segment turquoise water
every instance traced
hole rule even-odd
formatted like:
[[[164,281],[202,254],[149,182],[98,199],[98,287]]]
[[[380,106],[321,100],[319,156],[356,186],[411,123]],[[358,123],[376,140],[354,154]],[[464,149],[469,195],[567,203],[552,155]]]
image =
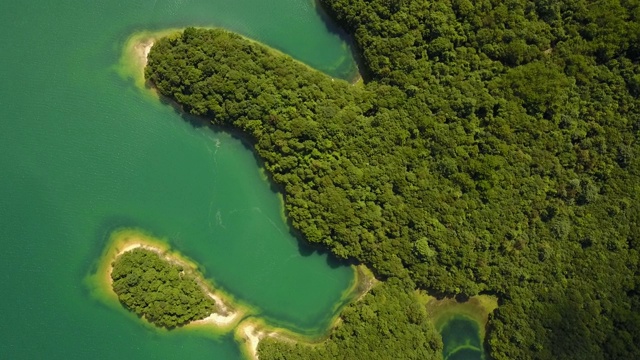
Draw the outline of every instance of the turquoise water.
[[[116,310],[93,298],[83,281],[94,268],[110,233],[119,227],[138,227],[158,237],[168,238],[174,248],[201,264],[206,275],[239,300],[259,310],[268,321],[312,334],[325,327],[353,278],[351,268],[330,266],[326,257],[316,254],[304,257],[282,218],[280,201],[260,172],[258,162],[250,150],[229,134],[188,124],[181,116],[118,75],[116,68],[125,40],[134,32],[192,25],[225,27],[273,46],[336,77],[352,77],[354,67],[348,46],[321,17],[310,0],[258,1],[135,0],[71,1],[0,2],[0,21],[5,28],[0,37],[0,103],[3,115],[0,124],[0,233],[2,244],[0,312],[2,316],[0,357],[10,359],[176,359],[241,359],[240,351],[230,335],[214,337],[189,332],[167,333],[153,331],[123,311]]]

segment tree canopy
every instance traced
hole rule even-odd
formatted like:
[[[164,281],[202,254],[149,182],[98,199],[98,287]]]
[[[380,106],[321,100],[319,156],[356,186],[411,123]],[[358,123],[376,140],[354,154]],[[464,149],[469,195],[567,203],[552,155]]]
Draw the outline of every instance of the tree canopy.
[[[205,293],[192,272],[163,258],[154,251],[137,247],[118,256],[114,262],[111,277],[113,281],[112,287],[123,305],[148,321],[160,327],[171,328],[183,325],[191,321],[205,318],[215,310],[215,301]]]
[[[193,29],[157,42],[150,53],[145,75],[161,93],[176,100],[188,112],[208,118],[215,124],[240,129],[251,137],[273,180],[284,187],[286,212],[306,240],[326,246],[338,257],[366,263],[381,279],[404,279],[392,289],[401,300],[417,287],[439,295],[495,294],[501,304],[489,321],[487,344],[493,359],[635,358],[640,352],[639,200],[640,76],[640,1],[634,0],[527,1],[323,0],[331,15],[353,35],[364,62],[365,86],[355,86],[329,77],[226,31]],[[362,329],[368,328],[367,317],[362,317]]]

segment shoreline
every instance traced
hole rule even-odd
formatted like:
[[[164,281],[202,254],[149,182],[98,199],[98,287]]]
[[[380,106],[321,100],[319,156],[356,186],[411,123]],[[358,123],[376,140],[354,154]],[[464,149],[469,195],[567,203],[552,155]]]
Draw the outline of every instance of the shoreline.
[[[186,28],[171,28],[169,29],[154,31],[144,31],[135,33],[129,37],[125,43],[124,50],[117,69],[121,76],[132,79],[138,88],[154,88],[148,86],[144,76],[144,70],[148,61],[148,56],[154,43],[160,38],[181,32]],[[307,68],[312,71],[319,72],[335,81],[336,78],[301,61],[273,47],[238,33],[221,28],[219,28],[225,31],[231,32],[241,37],[245,40],[253,44],[264,47],[275,55],[288,57],[297,63]],[[342,81],[354,86],[362,86],[364,83],[362,74],[359,66],[356,66],[356,72],[346,79],[337,78],[337,80]],[[217,29],[220,27],[195,27],[199,29]]]
[[[195,320],[184,326],[189,326],[189,327],[201,325],[212,325],[216,327],[223,328],[227,327],[231,325],[241,318],[243,312],[239,310],[231,311],[227,304],[223,301],[221,297],[207,290],[207,295],[214,300],[219,312],[213,312],[207,317],[203,319]]]
[[[270,337],[282,342],[286,342],[297,343],[308,346],[314,346],[324,342],[330,334],[342,321],[340,312],[336,311],[327,329],[319,337],[311,337],[285,328],[281,328],[267,324],[265,320],[253,317],[247,318],[238,324],[236,328],[235,335],[236,340],[242,348],[244,353],[251,360],[259,360],[258,348],[260,341],[266,337]],[[351,265],[354,272],[354,282],[343,292],[340,302],[336,304],[336,307],[343,307],[349,304],[360,301],[379,281],[375,278],[370,270],[363,265],[355,266]]]
[[[274,332],[267,334],[265,331],[259,330],[260,326],[259,321],[250,319],[248,319],[237,325],[235,336],[237,341],[244,349],[245,355],[251,360],[259,360],[258,351],[258,347],[261,340],[266,336],[273,336]]]
[[[148,56],[154,43],[160,38],[174,34],[182,31],[184,29],[176,28],[154,31],[145,31],[137,32],[128,37],[123,47],[123,50],[115,70],[124,78],[132,80],[137,88],[154,90],[148,86],[144,77],[144,70],[148,61]],[[156,95],[156,91],[150,92]]]
[[[100,265],[96,274],[99,284],[93,284],[101,287],[97,291],[120,304],[117,295],[113,290],[111,274],[113,270],[113,262],[121,255],[129,251],[139,248],[155,252],[164,260],[181,266],[194,275],[201,289],[215,301],[216,310],[204,319],[194,320],[182,326],[184,328],[203,325],[210,326],[217,330],[225,330],[238,321],[246,311],[235,309],[220,295],[215,292],[210,284],[206,283],[197,269],[197,264],[185,259],[179,254],[171,251],[168,245],[138,230],[130,229],[124,229],[113,232],[107,250],[104,254]]]
[[[112,232],[95,271],[84,280],[90,288],[93,296],[136,320],[141,320],[123,307],[112,287],[111,273],[113,268],[112,263],[119,256],[134,249],[142,248],[155,252],[167,261],[177,264],[194,273],[199,284],[216,303],[216,310],[204,319],[194,320],[172,331],[203,331],[211,336],[235,331],[233,336],[248,360],[259,360],[258,348],[260,341],[266,337],[272,337],[280,341],[299,343],[311,346],[323,342],[341,321],[340,312],[335,310],[355,301],[359,301],[377,282],[368,269],[362,266],[352,266],[354,273],[353,283],[343,291],[341,298],[334,309],[335,313],[328,327],[317,334],[318,336],[302,334],[286,327],[278,327],[278,323],[270,324],[269,320],[254,316],[255,312],[251,308],[236,302],[230,297],[215,291],[212,286],[197,271],[198,266],[170,248],[168,244],[161,239],[156,238],[139,229],[124,228]],[[166,331],[146,321],[142,321],[143,325],[155,331]]]
[[[236,342],[240,345],[242,352],[251,360],[258,360],[258,349],[260,341],[266,337],[273,337],[281,341],[285,341],[305,344],[311,346],[324,342],[329,335],[341,322],[340,312],[336,311],[349,304],[361,300],[378,282],[369,269],[362,265],[356,266],[350,265],[354,272],[353,283],[344,290],[339,300],[333,308],[334,314],[330,320],[328,328],[312,338],[284,327],[280,328],[269,324],[267,319],[249,317],[253,312],[240,310],[235,302],[229,301],[234,305],[235,311],[229,312],[228,304],[202,284],[203,288],[214,300],[218,309],[206,318],[193,321],[183,326],[182,329],[205,327],[210,328],[216,332],[234,330]],[[146,90],[155,97],[161,96],[155,89],[152,84],[147,83],[144,77],[144,71],[148,60],[148,56],[154,44],[159,38],[182,32],[184,28],[175,28],[153,32],[139,32],[132,35],[126,41],[117,71],[124,77],[133,80],[137,87]],[[111,288],[110,263],[123,253],[139,247],[144,247],[157,252],[165,257],[169,250],[169,245],[150,243],[138,239],[112,245],[118,252],[110,258],[108,278],[109,289],[117,302],[117,297]],[[320,73],[333,79],[331,76],[307,64],[265,44],[236,33],[248,42],[265,48],[275,56],[286,56],[301,65],[312,71]],[[356,71],[349,79],[336,79],[350,85],[361,86],[365,83],[357,66]],[[201,276],[196,276],[199,282],[204,281]],[[177,253],[177,259],[183,260]],[[282,216],[287,217],[283,210]],[[193,269],[198,268],[193,263]]]

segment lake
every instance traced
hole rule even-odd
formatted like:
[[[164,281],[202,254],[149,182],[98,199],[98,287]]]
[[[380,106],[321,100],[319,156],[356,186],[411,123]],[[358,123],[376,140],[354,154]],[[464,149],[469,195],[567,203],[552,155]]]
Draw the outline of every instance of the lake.
[[[231,333],[219,337],[196,331],[165,332],[152,330],[136,319],[93,298],[84,280],[94,269],[112,231],[122,228],[137,228],[168,241],[174,249],[197,262],[206,276],[238,301],[254,309],[267,323],[310,335],[323,333],[345,299],[344,294],[354,279],[353,269],[337,265],[325,256],[302,248],[288,227],[282,213],[282,201],[260,169],[260,163],[246,143],[228,133],[185,120],[170,106],[162,103],[118,73],[118,62],[128,37],[139,31],[191,26],[223,27],[274,47],[334,77],[353,78],[355,67],[350,47],[310,0],[257,1],[187,0],[32,1],[0,3],[0,19],[6,30],[0,36],[0,96],[3,114],[0,129],[0,233],[3,239],[1,312],[2,318],[0,354],[9,359],[177,359],[242,359],[241,352]]]

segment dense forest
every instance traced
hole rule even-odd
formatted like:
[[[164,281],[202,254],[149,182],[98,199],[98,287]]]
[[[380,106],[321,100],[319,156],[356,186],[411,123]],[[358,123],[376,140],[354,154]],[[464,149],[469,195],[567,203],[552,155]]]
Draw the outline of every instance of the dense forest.
[[[197,281],[194,274],[180,266],[161,258],[159,254],[151,250],[137,248],[126,252],[116,258],[114,262],[111,277],[113,281],[112,287],[123,305],[148,321],[160,327],[171,328],[183,325],[191,321],[205,318],[215,310],[215,304],[212,298],[207,295]]]
[[[439,340],[412,338],[414,329],[422,327],[427,338],[433,335],[414,308],[406,305],[416,287],[438,295],[470,296],[481,293],[497,295],[501,305],[490,318],[486,344],[493,359],[615,359],[640,357],[640,214],[639,210],[640,180],[640,0],[565,1],[469,0],[322,0],[331,15],[353,36],[363,61],[364,87],[333,79],[263,47],[221,30],[187,29],[181,34],[158,41],[151,51],[145,76],[161,93],[179,102],[188,112],[205,117],[215,124],[240,129],[251,137],[273,180],[284,187],[287,216],[308,241],[324,245],[338,257],[367,264],[385,284],[384,288],[347,308],[342,323],[323,344],[307,348],[267,341],[260,347],[261,359],[310,358],[324,354],[339,358],[390,358],[381,350],[412,341],[414,346],[398,346],[394,358],[421,359],[440,350]],[[392,323],[397,332],[385,333],[379,317]],[[383,339],[391,334],[399,342],[393,346]]]

